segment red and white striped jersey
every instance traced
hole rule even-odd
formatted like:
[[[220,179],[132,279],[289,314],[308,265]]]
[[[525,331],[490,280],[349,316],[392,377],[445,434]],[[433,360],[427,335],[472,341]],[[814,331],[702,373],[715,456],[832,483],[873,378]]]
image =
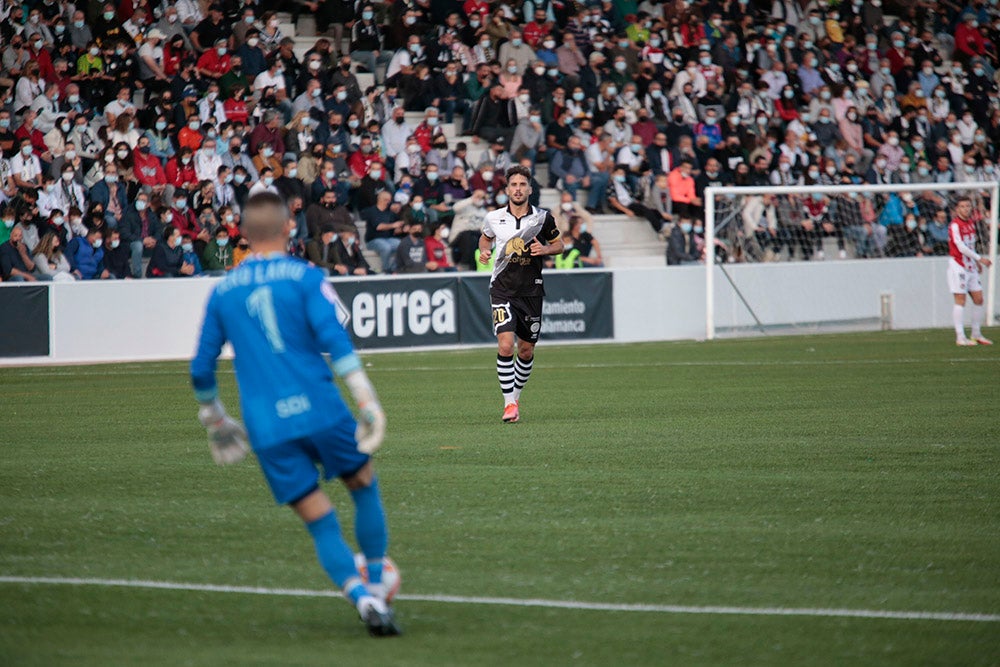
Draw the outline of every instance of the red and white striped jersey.
[[[970,220],[965,220],[955,217],[949,226],[949,254],[953,261],[966,270],[971,271],[977,271],[976,263],[980,257],[975,251],[976,241],[976,230],[975,223]]]

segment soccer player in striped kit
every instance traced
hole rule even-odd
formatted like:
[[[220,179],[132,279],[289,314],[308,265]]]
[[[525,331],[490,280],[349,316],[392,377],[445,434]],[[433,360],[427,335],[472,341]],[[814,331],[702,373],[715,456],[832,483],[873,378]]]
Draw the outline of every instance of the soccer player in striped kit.
[[[991,266],[991,260],[976,253],[976,227],[972,217],[973,207],[969,197],[961,197],[956,202],[955,215],[949,227],[949,250],[950,258],[947,274],[949,288],[954,297],[953,320],[956,336],[956,345],[961,346],[992,345],[992,341],[982,336],[981,325],[984,316],[983,301],[983,293],[980,278],[981,268]],[[967,293],[972,299],[972,315],[971,338],[966,338],[963,321]]]
[[[479,243],[479,262],[487,265],[496,247],[495,263],[490,282],[490,297],[494,332],[498,339],[497,373],[504,400],[503,422],[511,423],[519,421],[519,398],[532,370],[534,351],[541,329],[544,291],[542,275],[543,257],[562,254],[563,244],[553,216],[548,210],[537,208],[529,204],[531,174],[528,168],[518,165],[506,171],[508,206],[490,212],[486,215]]]

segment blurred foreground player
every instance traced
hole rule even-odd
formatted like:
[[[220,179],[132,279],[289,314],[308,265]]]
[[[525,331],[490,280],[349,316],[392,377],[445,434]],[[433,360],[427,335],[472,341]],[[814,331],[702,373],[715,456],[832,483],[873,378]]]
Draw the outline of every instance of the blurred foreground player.
[[[489,263],[495,244],[496,256],[490,283],[490,297],[494,332],[498,340],[497,373],[505,404],[502,419],[506,424],[519,421],[519,398],[532,370],[534,351],[541,329],[544,291],[542,275],[543,256],[562,254],[563,244],[552,214],[547,210],[534,207],[527,202],[532,192],[530,169],[519,165],[506,171],[508,205],[490,212],[486,215],[479,243],[479,262],[484,265]]]
[[[386,421],[377,397],[338,317],[338,298],[320,270],[285,254],[289,233],[295,226],[281,198],[268,192],[251,197],[243,211],[241,229],[255,252],[216,286],[208,301],[197,353],[191,364],[192,383],[200,406],[199,419],[208,430],[213,457],[220,466],[237,462],[247,455],[246,433],[238,422],[227,415],[219,399],[215,376],[217,358],[226,340],[232,343],[235,353],[234,363],[249,440],[277,503],[291,505],[312,535],[321,566],[357,609],[372,636],[400,635],[393,612],[383,600],[382,565],[387,546],[387,529],[377,482],[370,457],[382,443]],[[343,538],[334,508],[319,486],[319,464],[326,480],[338,475],[349,490],[356,509],[354,533],[367,562],[370,585],[366,586],[356,568],[352,551]],[[358,406],[361,421],[357,424],[334,384],[331,370],[321,353],[330,353],[334,372],[344,379]]]
[[[984,314],[983,303],[983,293],[980,279],[981,267],[991,266],[991,260],[976,253],[976,226],[972,216],[973,208],[971,200],[967,197],[962,197],[957,200],[955,208],[955,216],[949,227],[949,250],[950,258],[947,274],[949,288],[954,297],[953,320],[956,336],[956,345],[961,346],[992,345],[992,341],[982,336],[981,327]],[[963,319],[967,293],[972,299],[972,314],[971,339],[965,336]]]

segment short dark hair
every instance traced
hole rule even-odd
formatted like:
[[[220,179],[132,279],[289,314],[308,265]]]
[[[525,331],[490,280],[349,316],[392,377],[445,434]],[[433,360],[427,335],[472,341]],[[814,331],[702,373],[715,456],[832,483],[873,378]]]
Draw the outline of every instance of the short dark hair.
[[[250,197],[242,210],[241,221],[244,236],[253,241],[269,240],[280,235],[284,224],[289,218],[289,213],[283,198],[271,192],[263,191]]]
[[[530,184],[532,177],[531,172],[528,168],[521,165],[514,165],[507,170],[505,176],[506,180],[509,182],[512,177],[517,175],[523,176]]]

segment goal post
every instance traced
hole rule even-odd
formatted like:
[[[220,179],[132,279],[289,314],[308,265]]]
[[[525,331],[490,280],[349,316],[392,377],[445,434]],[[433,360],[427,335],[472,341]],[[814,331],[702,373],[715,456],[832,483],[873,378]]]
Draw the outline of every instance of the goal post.
[[[867,257],[894,257],[886,248],[913,235],[906,232],[919,233],[919,239],[927,239],[932,223],[928,214],[950,222],[954,201],[963,195],[972,198],[978,225],[978,251],[991,259],[992,263],[985,274],[986,325],[994,325],[996,318],[997,231],[1000,214],[1000,181],[958,183],[777,186],[709,186],[704,190],[704,211],[706,340],[717,336],[716,291],[718,280],[725,279],[759,325],[763,325],[726,270],[725,266],[778,261],[787,265],[799,248],[806,260],[822,254],[822,243],[831,243],[834,235],[841,254],[860,254],[863,246]],[[900,216],[900,204],[907,213],[914,202],[925,204],[920,219],[919,232],[900,226],[885,227],[885,220]],[[811,216],[811,209],[825,212],[831,222],[817,227],[812,226],[819,218]],[[762,225],[770,225],[770,229],[755,227],[758,215]],[[818,249],[815,256],[808,249],[814,245]],[[946,290],[943,280],[939,289]]]

